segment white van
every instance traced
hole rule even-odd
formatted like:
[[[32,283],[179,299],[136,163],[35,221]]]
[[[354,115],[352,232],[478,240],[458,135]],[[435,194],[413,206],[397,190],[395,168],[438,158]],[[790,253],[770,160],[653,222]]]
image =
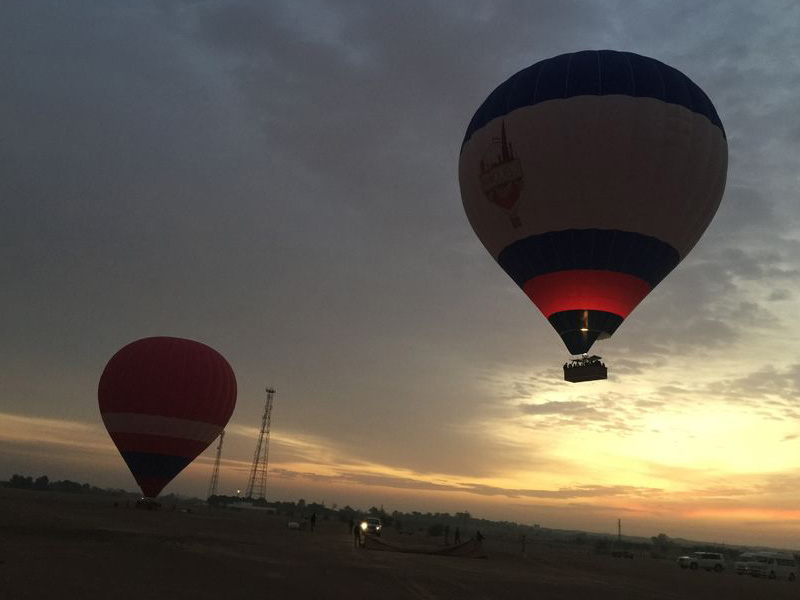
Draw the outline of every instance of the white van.
[[[751,563],[756,563],[758,554],[754,552],[744,552],[737,558],[734,564],[734,569],[737,574],[742,575],[750,573]]]
[[[793,582],[797,576],[797,564],[793,555],[784,553],[768,552],[758,552],[749,564],[748,571],[752,576],[773,579],[787,579]]]
[[[708,571],[722,572],[725,567],[725,563],[723,555],[719,553],[709,552],[695,552],[685,556],[678,557],[678,565],[683,569],[697,570],[699,567]]]

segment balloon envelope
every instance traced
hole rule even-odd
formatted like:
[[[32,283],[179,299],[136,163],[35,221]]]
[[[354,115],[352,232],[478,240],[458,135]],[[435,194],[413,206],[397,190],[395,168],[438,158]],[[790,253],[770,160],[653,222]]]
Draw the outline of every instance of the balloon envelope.
[[[199,342],[174,337],[152,337],[136,341],[122,348],[110,359],[101,376],[98,389],[99,406],[102,418],[110,435],[146,497],[154,497],[219,435],[227,423],[235,407],[237,389],[235,376],[228,362],[215,350]]]
[[[632,53],[603,50],[572,53],[541,61],[519,72],[497,87],[475,113],[468,127],[459,159],[459,177],[464,209],[473,228],[488,251],[545,315],[573,354],[586,353],[596,339],[610,336],[645,296],[689,253],[713,218],[723,195],[727,169],[727,144],[724,128],[708,96],[684,74],[658,61]]]

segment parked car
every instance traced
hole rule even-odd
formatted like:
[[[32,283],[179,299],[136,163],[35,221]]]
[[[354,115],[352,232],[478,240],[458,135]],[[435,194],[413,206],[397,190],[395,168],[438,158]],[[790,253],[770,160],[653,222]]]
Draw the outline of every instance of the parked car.
[[[760,552],[755,554],[755,560],[751,562],[748,571],[752,576],[773,579],[787,579],[793,582],[797,577],[797,564],[794,558],[791,554],[772,552]]]
[[[379,518],[370,517],[363,520],[360,525],[363,534],[368,535],[374,535],[378,537],[381,537],[382,524]]]
[[[688,569],[695,570],[702,568],[708,571],[712,571],[719,572],[723,571],[725,567],[724,558],[721,553],[707,552],[695,552],[685,556],[678,557],[678,565],[683,569]]]
[[[154,510],[158,510],[161,508],[161,504],[152,498],[143,497],[136,501],[135,508],[137,509],[153,511]]]

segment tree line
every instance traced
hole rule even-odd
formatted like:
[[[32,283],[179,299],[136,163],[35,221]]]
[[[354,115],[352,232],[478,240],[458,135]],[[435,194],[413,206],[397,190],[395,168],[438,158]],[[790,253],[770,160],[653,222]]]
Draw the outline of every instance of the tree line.
[[[69,480],[50,480],[46,474],[36,477],[14,474],[6,481],[0,481],[0,487],[12,489],[30,490],[40,492],[56,492],[78,494],[100,495],[124,499],[139,499],[142,494],[115,488],[102,488],[86,483],[82,483]],[[182,497],[170,494],[159,499],[166,502],[180,502],[186,500]]]
[[[650,538],[612,535],[555,529],[506,521],[495,521],[473,517],[468,511],[452,513],[386,510],[383,505],[379,507],[373,506],[365,510],[349,506],[327,505],[323,502],[307,502],[302,498],[297,501],[271,501],[234,496],[216,495],[208,498],[207,502],[211,507],[235,509],[241,502],[272,509],[275,513],[293,519],[309,518],[313,513],[318,520],[346,523],[368,517],[380,518],[384,526],[406,534],[420,534],[438,538],[459,528],[462,539],[467,539],[477,531],[481,531],[482,535],[499,540],[517,541],[523,535],[530,543],[543,542],[551,544],[584,546],[588,551],[602,554],[625,550],[641,557],[673,559],[680,555],[698,551],[720,552],[730,561],[734,561],[745,549],[741,547],[707,543],[671,538],[662,532]],[[15,474],[7,481],[0,481],[0,486],[15,489],[103,495],[119,498],[139,498],[139,494],[120,489],[102,488],[69,480],[52,481],[45,475],[34,477]],[[170,494],[158,499],[167,502],[204,502],[198,498],[187,498]]]

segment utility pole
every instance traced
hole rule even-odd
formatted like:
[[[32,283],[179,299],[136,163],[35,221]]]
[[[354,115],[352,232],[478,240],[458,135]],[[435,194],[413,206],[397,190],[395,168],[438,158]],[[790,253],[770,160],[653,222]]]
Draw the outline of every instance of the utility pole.
[[[225,432],[224,430],[220,433],[219,442],[216,451],[216,456],[213,470],[207,497],[210,497],[216,495],[219,476],[220,463],[221,459],[221,454]]]
[[[249,499],[264,499],[265,497],[269,449],[269,443],[271,420],[271,415],[275,392],[274,388],[266,388],[266,401],[263,415],[261,428],[254,456],[245,497]]]

